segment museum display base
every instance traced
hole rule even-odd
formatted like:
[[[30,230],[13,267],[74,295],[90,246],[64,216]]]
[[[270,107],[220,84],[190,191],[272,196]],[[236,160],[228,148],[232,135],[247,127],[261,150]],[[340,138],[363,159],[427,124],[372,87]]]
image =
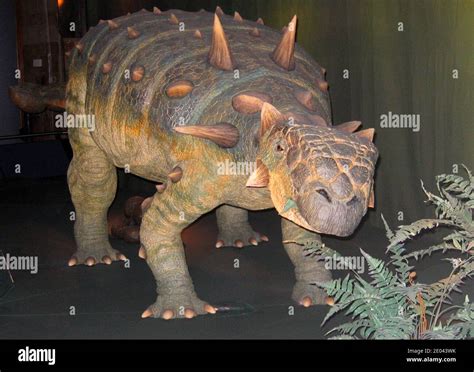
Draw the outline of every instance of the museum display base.
[[[21,271],[11,271],[16,286],[0,299],[0,339],[47,338],[107,338],[196,339],[223,338],[227,339],[282,338],[323,338],[325,333],[343,320],[341,316],[334,318],[322,330],[320,324],[329,306],[318,306],[306,309],[295,305],[290,298],[294,281],[293,268],[281,244],[280,220],[275,211],[251,213],[250,220],[256,229],[269,236],[271,242],[255,247],[214,249],[217,230],[214,213],[204,216],[183,233],[188,264],[197,292],[201,298],[224,309],[217,316],[203,316],[190,320],[141,319],[140,315],[155,299],[155,281],[145,261],[138,257],[139,244],[129,244],[113,238],[112,245],[130,258],[130,268],[125,268],[123,263],[90,267],[83,266],[68,268],[66,264],[74,250],[73,225],[69,218],[72,207],[65,176],[45,179],[25,179],[9,180],[0,184],[0,207],[1,245],[4,252],[19,256],[39,256],[39,269],[37,274]],[[350,239],[323,238],[326,243],[344,255],[360,255],[359,246],[375,257],[384,258],[386,242],[384,230],[372,228],[365,222]],[[450,264],[436,256],[417,263],[418,280],[428,282],[449,274]],[[112,207],[111,213],[120,213],[125,200],[134,194],[121,189]],[[464,293],[473,293],[472,283],[468,281]],[[427,244],[425,240],[412,243],[414,248]],[[347,271],[334,271],[334,276],[345,276]],[[295,306],[294,315],[289,315],[289,306]],[[240,267],[234,268],[236,258]],[[454,301],[461,301],[455,294]]]

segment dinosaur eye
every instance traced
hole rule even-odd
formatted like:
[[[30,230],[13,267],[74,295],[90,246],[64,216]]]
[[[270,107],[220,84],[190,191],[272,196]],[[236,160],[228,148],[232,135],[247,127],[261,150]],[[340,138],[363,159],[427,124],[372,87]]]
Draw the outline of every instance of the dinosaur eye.
[[[280,143],[277,143],[275,148],[277,152],[283,152],[285,150],[284,146]]]

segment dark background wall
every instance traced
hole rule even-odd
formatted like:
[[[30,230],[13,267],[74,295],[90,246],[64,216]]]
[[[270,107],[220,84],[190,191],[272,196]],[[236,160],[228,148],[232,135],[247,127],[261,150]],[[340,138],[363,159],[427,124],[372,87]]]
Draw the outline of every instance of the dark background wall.
[[[365,128],[376,127],[376,142],[381,154],[376,181],[376,210],[370,214],[371,221],[380,225],[380,212],[393,221],[400,210],[404,212],[405,222],[428,215],[430,211],[423,204],[424,196],[420,188],[420,179],[424,180],[428,188],[434,189],[434,175],[453,172],[453,165],[464,163],[473,169],[474,149],[474,0],[468,0],[246,0],[120,0],[112,1],[86,0],[88,26],[95,25],[99,19],[108,19],[145,8],[150,11],[154,5],[164,10],[175,8],[194,11],[204,8],[213,11],[218,4],[228,15],[237,10],[245,18],[254,20],[261,16],[267,25],[280,29],[296,14],[299,18],[297,40],[326,70],[331,93],[334,123],[361,119]],[[380,115],[389,113],[420,115],[421,129],[418,133],[408,129],[385,129],[380,127]],[[2,63],[1,70],[2,85],[6,87],[11,79],[11,69]],[[4,18],[1,27],[12,27],[13,18]],[[0,10],[4,16],[9,3],[3,0]],[[343,77],[344,69],[349,72],[349,79]],[[2,109],[10,104],[1,99]],[[453,79],[453,70],[457,70],[458,78]],[[8,109],[9,115],[13,112],[11,105]]]
[[[0,44],[1,48],[0,57],[0,87],[3,87],[0,91],[0,135],[16,134],[19,126],[18,121],[20,116],[19,112],[9,100],[7,86],[16,84],[15,75],[15,70],[17,66],[15,34],[16,33],[15,12],[15,5],[13,1],[0,1]]]

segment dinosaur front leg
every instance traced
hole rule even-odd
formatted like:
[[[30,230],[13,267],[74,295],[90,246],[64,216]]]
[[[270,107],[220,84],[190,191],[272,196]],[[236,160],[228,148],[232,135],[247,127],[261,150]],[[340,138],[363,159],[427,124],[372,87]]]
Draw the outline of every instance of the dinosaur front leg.
[[[312,283],[318,281],[323,282],[331,279],[331,274],[324,266],[324,262],[317,257],[312,257],[306,256],[307,252],[305,252],[301,244],[305,242],[313,240],[322,241],[318,234],[311,232],[282,217],[282,229],[283,241],[296,242],[300,244],[290,243],[284,243],[285,249],[295,267],[296,283],[293,288],[292,299],[298,303],[306,307],[313,305],[324,303],[326,296],[324,291]]]
[[[207,208],[204,200],[177,191],[179,185],[173,185],[164,194],[156,195],[148,209],[143,216],[140,233],[141,241],[145,254],[147,262],[156,279],[158,296],[156,302],[152,305],[142,314],[143,318],[151,317],[167,319],[176,318],[192,318],[198,314],[215,313],[215,309],[211,306],[197,297],[187,266],[183,244],[181,238],[181,231],[200,216],[215,207],[214,205]],[[208,202],[213,202],[211,197]]]
[[[224,246],[235,246],[239,248],[249,245],[258,245],[259,242],[264,241],[268,241],[268,237],[264,235],[254,231],[248,220],[248,210],[243,209],[227,205],[221,205],[216,211],[218,230],[218,235],[216,244],[216,248],[220,248]]]

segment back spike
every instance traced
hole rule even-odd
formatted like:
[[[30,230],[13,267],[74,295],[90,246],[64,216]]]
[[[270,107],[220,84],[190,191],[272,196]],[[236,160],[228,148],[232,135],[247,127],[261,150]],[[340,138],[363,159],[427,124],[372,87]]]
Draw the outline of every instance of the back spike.
[[[216,13],[219,17],[224,15],[224,13],[220,6],[216,6],[215,15]]]
[[[171,13],[169,20],[170,23],[176,25],[180,24],[179,23],[179,21],[175,14]]]
[[[260,37],[260,32],[258,28],[257,27],[253,28],[250,32],[249,30],[249,34],[255,37]]]
[[[295,44],[296,30],[297,20],[297,16],[295,15],[289,24],[283,35],[282,39],[273,52],[272,56],[272,60],[279,66],[289,71],[294,70],[295,68],[295,62],[294,58]]]
[[[154,7],[153,9],[153,13],[157,15],[161,14],[162,12],[158,7]]]
[[[119,27],[118,23],[114,22],[116,21],[111,20],[107,20],[108,25],[110,30],[113,30],[118,28]]]
[[[128,38],[131,39],[135,39],[139,37],[140,35],[140,33],[132,27],[127,27]]]
[[[208,56],[209,63],[215,67],[222,70],[230,71],[234,69],[234,63],[231,51],[221,23],[217,13],[214,16],[214,23],[212,35],[212,42],[210,50]]]
[[[240,14],[236,11],[235,10],[234,16],[234,20],[239,22],[243,22],[243,19]]]
[[[256,22],[257,24],[264,25],[264,22],[262,18],[258,18]]]

